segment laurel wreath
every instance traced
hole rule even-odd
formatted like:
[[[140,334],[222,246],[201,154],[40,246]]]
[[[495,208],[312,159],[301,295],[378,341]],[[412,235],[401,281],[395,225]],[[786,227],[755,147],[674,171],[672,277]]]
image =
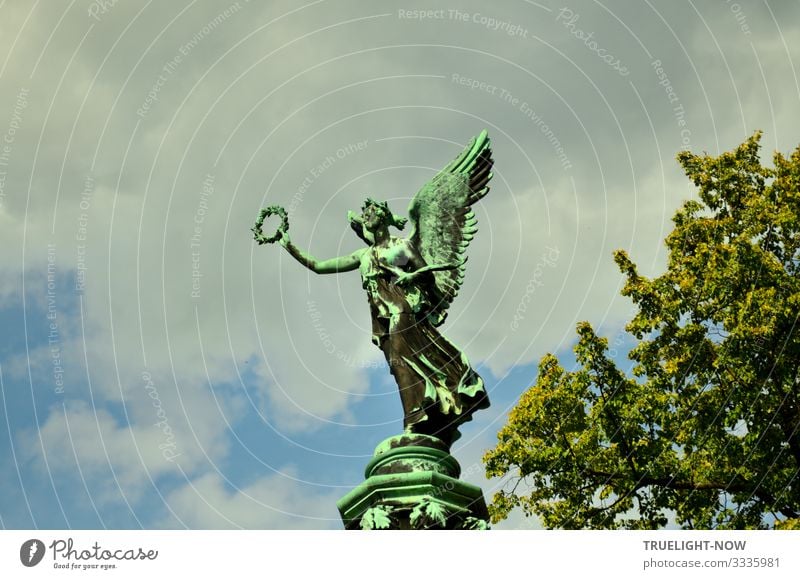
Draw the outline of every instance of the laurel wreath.
[[[255,225],[252,229],[255,241],[260,245],[277,242],[288,230],[289,226],[287,212],[283,207],[279,206],[271,206],[261,210]],[[281,222],[275,234],[268,237],[264,235],[262,229],[264,220],[272,215],[279,215],[281,218]]]

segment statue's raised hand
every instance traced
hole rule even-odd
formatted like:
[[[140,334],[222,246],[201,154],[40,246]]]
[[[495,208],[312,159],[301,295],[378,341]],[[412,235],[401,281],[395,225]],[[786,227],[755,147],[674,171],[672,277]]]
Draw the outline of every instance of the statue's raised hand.
[[[281,245],[285,247],[289,243],[287,231],[289,227],[288,216],[286,211],[283,207],[275,205],[262,209],[257,220],[255,225],[251,230],[254,234],[255,241],[260,245],[271,243],[279,241]],[[275,234],[269,237],[265,236],[262,230],[264,220],[271,215],[277,215],[281,218],[281,222]]]

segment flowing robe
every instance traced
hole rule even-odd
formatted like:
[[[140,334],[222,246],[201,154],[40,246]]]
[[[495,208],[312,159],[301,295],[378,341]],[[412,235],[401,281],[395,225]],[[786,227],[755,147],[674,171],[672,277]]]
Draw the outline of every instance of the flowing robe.
[[[464,353],[437,331],[429,316],[431,303],[436,297],[433,272],[425,272],[402,287],[394,283],[398,266],[411,265],[398,249],[406,243],[406,239],[392,239],[388,247],[372,246],[365,252],[360,265],[363,286],[367,293],[372,319],[372,340],[384,353],[390,370],[398,385],[404,412],[404,425],[407,431],[432,435],[450,443],[459,437],[458,425],[471,419],[472,412],[490,406],[483,380],[472,368]]]

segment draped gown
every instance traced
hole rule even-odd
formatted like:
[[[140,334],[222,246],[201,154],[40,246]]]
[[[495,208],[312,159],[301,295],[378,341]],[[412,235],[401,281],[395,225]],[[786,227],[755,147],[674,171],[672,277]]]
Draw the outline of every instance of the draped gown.
[[[471,418],[472,412],[490,406],[483,380],[472,368],[465,354],[438,331],[429,315],[434,297],[430,289],[434,283],[431,271],[424,273],[402,287],[392,283],[397,276],[391,269],[392,244],[406,243],[405,239],[393,238],[388,248],[373,245],[365,252],[360,264],[363,287],[367,292],[372,318],[372,340],[384,353],[390,370],[398,385],[404,413],[404,424],[406,431],[432,435],[450,444],[459,437],[458,426]]]

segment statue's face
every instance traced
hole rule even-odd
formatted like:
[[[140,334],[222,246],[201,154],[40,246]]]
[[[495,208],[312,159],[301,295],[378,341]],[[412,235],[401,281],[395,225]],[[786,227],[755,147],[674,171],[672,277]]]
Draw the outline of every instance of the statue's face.
[[[371,231],[375,231],[386,223],[386,216],[383,211],[383,210],[369,203],[363,211],[362,216],[362,222],[367,230]]]

